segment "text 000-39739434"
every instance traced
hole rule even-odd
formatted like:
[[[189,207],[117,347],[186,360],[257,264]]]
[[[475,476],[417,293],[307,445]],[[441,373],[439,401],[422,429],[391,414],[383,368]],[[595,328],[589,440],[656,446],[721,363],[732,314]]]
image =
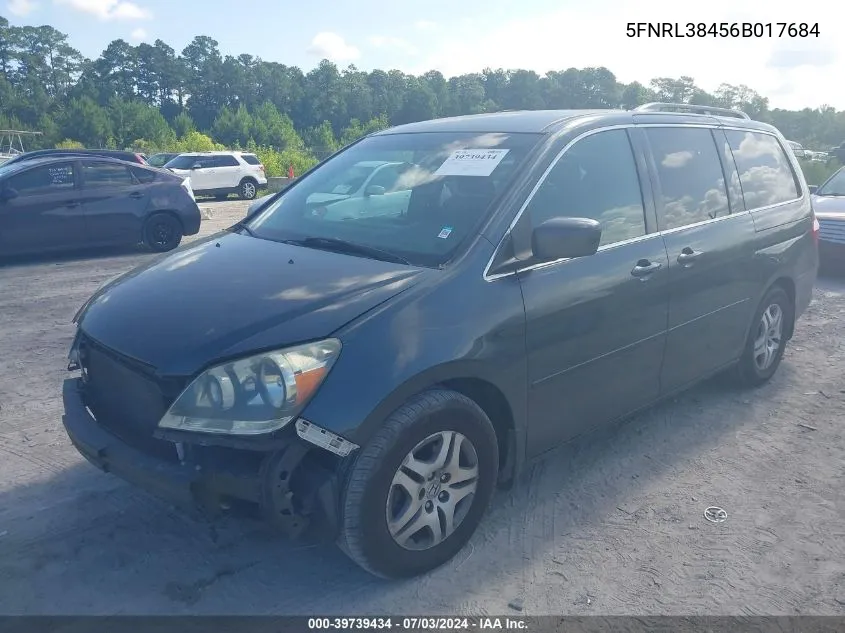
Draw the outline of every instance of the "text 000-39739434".
[[[704,38],[708,37],[719,38],[818,38],[820,34],[819,23],[759,22],[709,23],[645,22],[638,23],[632,22],[626,25],[626,35],[630,38]]]

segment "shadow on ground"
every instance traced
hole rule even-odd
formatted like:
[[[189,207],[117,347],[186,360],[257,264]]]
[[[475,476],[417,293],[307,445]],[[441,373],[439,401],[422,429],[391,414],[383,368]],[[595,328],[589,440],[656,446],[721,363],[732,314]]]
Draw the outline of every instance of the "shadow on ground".
[[[44,481],[11,489],[0,497],[0,612],[52,614],[177,613],[243,614],[248,613],[313,614],[338,613],[415,613],[454,609],[470,596],[485,593],[485,585],[497,576],[520,573],[521,558],[501,554],[514,544],[513,531],[524,529],[526,522],[551,521],[554,529],[534,529],[529,555],[544,556],[563,546],[571,533],[623,512],[633,516],[639,510],[629,506],[630,499],[684,462],[706,452],[744,423],[738,418],[724,415],[703,425],[700,410],[723,407],[738,395],[720,379],[714,379],[674,402],[667,402],[621,425],[605,429],[546,455],[528,470],[513,490],[499,493],[474,540],[450,564],[421,579],[395,583],[376,580],[356,567],[331,544],[291,543],[275,536],[257,522],[230,518],[212,524],[194,519],[81,462]],[[790,368],[786,363],[776,382],[790,381]]]

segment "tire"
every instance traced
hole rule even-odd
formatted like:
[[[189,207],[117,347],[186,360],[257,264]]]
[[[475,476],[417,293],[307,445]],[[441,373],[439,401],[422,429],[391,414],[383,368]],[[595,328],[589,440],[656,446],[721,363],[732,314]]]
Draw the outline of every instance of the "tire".
[[[149,217],[144,226],[144,242],[149,249],[155,252],[166,252],[175,249],[181,242],[183,235],[181,225],[177,219],[166,213],[158,213]]]
[[[338,544],[351,559],[373,575],[392,579],[416,576],[436,568],[453,558],[469,540],[483,517],[495,489],[498,472],[498,446],[494,429],[487,415],[474,401],[454,391],[438,389],[418,394],[393,413],[367,445],[363,447],[347,475],[341,501],[341,517]],[[425,459],[430,450],[433,456],[445,457],[446,467],[434,470],[434,478],[423,482],[410,477],[407,472],[428,472],[438,460]],[[394,539],[389,526],[388,512],[394,516],[403,515],[394,525],[407,525]],[[412,451],[416,451],[415,471],[399,470]],[[407,488],[395,483],[394,476],[414,488],[415,500],[407,492]],[[435,531],[424,524],[439,526],[442,539],[434,545]],[[444,529],[447,511],[453,517],[454,530]],[[453,459],[455,443],[461,446],[457,461]],[[472,473],[476,473],[474,494],[466,494],[473,485]],[[444,452],[446,441],[450,442],[451,448]]]
[[[246,178],[239,184],[238,193],[241,199],[248,200],[253,200],[257,196],[258,190],[258,185],[253,179]]]
[[[767,292],[755,313],[742,356],[736,367],[735,373],[741,385],[748,387],[757,387],[769,381],[776,372],[783,358],[787,341],[787,333],[793,322],[794,316],[794,307],[787,293],[780,286],[775,286]],[[767,328],[766,323],[771,323],[773,318],[778,312],[780,316],[779,334],[777,326]]]

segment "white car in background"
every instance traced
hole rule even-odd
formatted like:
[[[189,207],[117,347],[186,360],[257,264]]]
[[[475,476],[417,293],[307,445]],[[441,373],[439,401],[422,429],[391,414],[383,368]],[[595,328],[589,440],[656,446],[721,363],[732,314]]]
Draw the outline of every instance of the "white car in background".
[[[411,188],[403,186],[400,180],[403,173],[412,166],[407,163],[383,161],[363,161],[352,166],[343,177],[330,191],[315,193],[308,197],[307,204],[312,207],[312,215],[329,220],[342,220],[357,217],[372,217],[386,215],[400,215],[406,211],[410,200]]]
[[[807,158],[807,152],[803,146],[799,142],[791,141],[787,140],[787,143],[793,151],[794,155],[798,158]]]
[[[254,153],[217,151],[217,152],[186,153],[181,154],[164,165],[164,168],[190,179],[191,187],[196,195],[211,195],[222,199],[233,193],[246,200],[253,200],[260,190],[267,187],[267,179],[264,167]]]

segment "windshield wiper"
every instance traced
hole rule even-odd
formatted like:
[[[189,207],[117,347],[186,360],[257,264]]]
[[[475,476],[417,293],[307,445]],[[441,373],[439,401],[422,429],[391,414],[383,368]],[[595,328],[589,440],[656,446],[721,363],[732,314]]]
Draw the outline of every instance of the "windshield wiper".
[[[410,265],[410,261],[398,255],[374,247],[336,238],[322,237],[309,237],[301,240],[283,240],[284,243],[311,248],[327,250],[343,253],[360,255],[383,261],[402,264]]]
[[[241,230],[245,232],[252,237],[256,237],[255,233],[248,227],[244,221],[240,221],[230,227],[230,230],[237,231]]]

